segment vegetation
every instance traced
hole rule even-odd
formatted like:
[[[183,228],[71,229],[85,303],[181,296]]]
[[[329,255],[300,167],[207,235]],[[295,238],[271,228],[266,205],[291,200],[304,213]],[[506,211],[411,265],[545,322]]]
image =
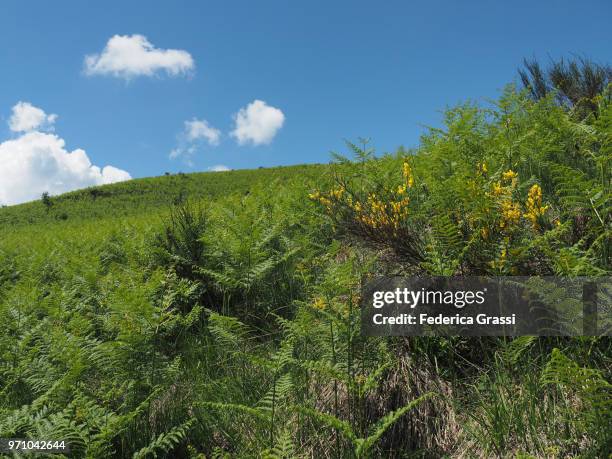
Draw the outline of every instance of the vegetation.
[[[519,70],[519,75],[523,85],[528,91],[532,98],[538,100],[553,94],[558,103],[571,109],[575,116],[582,117],[597,113],[597,99],[612,81],[612,67],[595,63],[584,57],[576,59],[553,61],[545,71],[536,60],[524,60],[524,68]]]
[[[610,275],[611,224],[610,178],[612,106],[609,87],[594,96],[592,116],[577,117],[551,93],[537,98],[509,86],[494,106],[484,108],[469,104],[447,110],[444,128],[429,130],[418,149],[377,156],[367,143],[348,145],[357,158],[337,157],[332,165],[166,176],[89,189],[52,198],[52,207],[40,202],[0,209],[0,346],[0,437],[67,439],[74,457],[348,457],[569,457],[606,457],[612,448],[611,345],[609,337],[548,338],[367,338],[358,332],[361,283],[378,274]]]

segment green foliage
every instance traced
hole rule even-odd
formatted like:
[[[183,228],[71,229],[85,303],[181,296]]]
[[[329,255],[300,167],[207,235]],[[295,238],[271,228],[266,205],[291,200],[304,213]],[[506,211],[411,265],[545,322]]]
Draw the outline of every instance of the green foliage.
[[[336,186],[315,192],[310,196],[338,227],[353,234],[375,246],[391,249],[412,270],[440,275],[463,274],[527,275],[531,274],[600,275],[610,270],[611,222],[611,160],[609,119],[612,108],[608,94],[599,98],[596,108],[597,118],[577,119],[547,98],[533,102],[510,86],[493,109],[481,109],[470,104],[447,111],[444,129],[433,129],[422,138],[422,147],[416,152],[387,155],[371,164],[363,163],[364,152],[357,149],[357,161],[352,165],[344,159],[335,173]]]
[[[415,407],[420,403],[428,398],[432,394],[425,394],[407,405],[395,411],[389,413],[383,418],[379,420],[370,428],[369,435],[364,438],[357,437],[350,424],[335,417],[335,416],[302,407],[296,407],[297,410],[340,433],[349,440],[353,448],[353,453],[356,458],[370,457],[373,448],[375,444],[387,430],[405,414]]]
[[[47,213],[49,212],[53,205],[53,201],[52,201],[48,192],[44,192],[41,197],[41,201],[43,205],[44,205]]]
[[[169,452],[173,450],[179,443],[185,439],[191,426],[194,422],[188,421],[179,426],[172,428],[168,432],[162,433],[151,441],[148,445],[142,448],[134,454],[133,459],[142,459],[150,457],[156,458],[165,456]]]
[[[201,240],[207,225],[207,217],[205,211],[199,208],[193,208],[187,203],[181,203],[171,209],[169,221],[163,234],[156,237],[155,244],[159,258],[156,262],[163,265],[171,265],[180,277],[193,280],[198,269],[204,263],[205,255],[205,246]]]
[[[612,423],[612,385],[607,381],[599,370],[588,368],[583,368],[563,354],[559,349],[554,348],[550,359],[543,370],[541,378],[542,383],[564,388],[569,394],[577,396],[577,401],[580,405],[580,409],[576,410],[568,407],[562,413],[565,418],[577,418],[578,423],[573,424],[587,435],[597,441],[595,449],[596,453],[604,455],[609,452],[612,445],[612,435],[609,428]]]
[[[562,59],[552,62],[545,71],[536,60],[524,60],[524,68],[518,71],[523,85],[535,100],[542,99],[553,93],[559,102],[568,106],[575,110],[579,116],[584,116],[597,111],[597,99],[600,95],[612,81],[612,68],[608,65],[600,65],[585,58],[581,58],[566,60]]]
[[[63,438],[71,444],[73,457],[256,457],[279,458],[307,457],[500,456],[603,456],[610,449],[610,340],[606,338],[370,338],[360,335],[360,291],[365,280],[380,274],[517,274],[610,275],[610,158],[612,109],[607,91],[596,98],[594,116],[578,117],[549,96],[535,101],[510,87],[491,108],[466,104],[446,111],[444,128],[429,130],[418,149],[377,156],[367,140],[347,144],[357,160],[337,156],[334,165],[176,175],[132,181],[56,196],[49,212],[38,202],[0,209],[0,349],[0,437]],[[563,301],[562,292],[547,290],[542,293]]]
[[[66,193],[60,196],[52,197],[54,213],[47,213],[45,207],[35,202],[0,209],[0,225],[21,228],[33,224],[48,224],[64,228],[68,222],[57,222],[53,214],[64,212],[80,226],[82,222],[93,221],[97,224],[102,220],[110,219],[114,224],[117,218],[127,219],[165,217],[170,206],[182,203],[186,196],[193,201],[223,200],[224,196],[239,196],[248,192],[255,186],[276,181],[282,186],[286,185],[297,177],[316,179],[325,170],[325,166],[315,165],[296,165],[298,166],[267,168],[252,170],[235,170],[224,172],[209,172],[186,174],[182,173],[158,177],[138,179]]]

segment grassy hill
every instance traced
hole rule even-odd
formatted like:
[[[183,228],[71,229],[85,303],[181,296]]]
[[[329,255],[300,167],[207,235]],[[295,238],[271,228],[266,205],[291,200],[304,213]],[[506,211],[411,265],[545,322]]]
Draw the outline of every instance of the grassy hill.
[[[79,190],[52,198],[52,207],[48,210],[41,200],[20,205],[0,208],[0,224],[4,229],[36,224],[49,224],[57,220],[81,220],[104,218],[132,217],[136,215],[166,210],[172,205],[185,199],[205,199],[212,200],[229,195],[249,192],[252,187],[267,183],[277,183],[280,189],[296,176],[315,177],[325,170],[325,166],[317,165],[299,165],[287,167],[263,168],[255,170],[234,170],[225,172],[181,173],[159,177],[136,179],[125,182]]]
[[[50,206],[40,201],[0,209],[0,351],[0,438],[66,439],[72,447],[71,457],[445,457],[450,456],[494,457],[605,457],[610,451],[612,349],[609,337],[545,338],[444,337],[370,338],[359,335],[359,304],[363,282],[380,274],[610,276],[611,226],[610,173],[612,105],[608,91],[593,99],[593,112],[576,114],[550,96],[536,100],[510,87],[493,107],[465,105],[448,110],[444,128],[425,134],[418,149],[376,157],[367,145],[348,145],[355,159],[336,158],[335,164],[179,175],[142,179],[51,197]]]
[[[56,252],[59,245],[88,245],[86,253],[92,250],[106,238],[123,231],[142,236],[143,232],[162,228],[173,207],[188,202],[198,206],[223,206],[225,202],[241,198],[264,187],[274,189],[279,193],[286,193],[295,181],[315,183],[320,180],[327,168],[323,165],[297,165],[297,166],[214,172],[169,175],[131,180],[127,182],[89,188],[51,197],[49,208],[40,200],[14,206],[0,208],[0,248],[20,254],[35,253],[40,258]],[[67,250],[70,255],[77,259],[84,256],[84,252]]]

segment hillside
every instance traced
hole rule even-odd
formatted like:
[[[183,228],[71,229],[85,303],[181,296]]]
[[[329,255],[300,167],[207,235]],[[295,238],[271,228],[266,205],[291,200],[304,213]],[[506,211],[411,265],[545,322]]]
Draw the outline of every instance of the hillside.
[[[611,276],[610,175],[612,106],[609,90],[593,99],[593,110],[579,116],[551,96],[535,99],[510,85],[491,107],[466,104],[447,110],[443,128],[428,130],[416,150],[377,156],[369,144],[348,144],[350,158],[335,156],[333,164],[162,176],[78,191],[0,210],[0,365],[0,438],[65,438],[72,448],[70,457],[290,458],[295,457],[606,457],[610,450],[612,348],[609,336],[563,337],[367,337],[360,334],[359,305],[365,281],[378,275],[454,276]],[[543,292],[556,300],[564,298],[561,291]]]
[[[52,208],[48,209],[40,200],[20,205],[0,208],[0,225],[5,229],[35,224],[48,224],[58,220],[83,220],[103,218],[133,217],[140,214],[153,213],[168,209],[172,205],[185,199],[204,199],[213,200],[220,197],[248,192],[252,187],[267,183],[277,183],[281,188],[295,176],[315,177],[326,167],[318,165],[299,165],[273,168],[262,168],[255,170],[237,170],[221,172],[181,173],[151,178],[134,179],[130,181],[80,190],[52,197]]]

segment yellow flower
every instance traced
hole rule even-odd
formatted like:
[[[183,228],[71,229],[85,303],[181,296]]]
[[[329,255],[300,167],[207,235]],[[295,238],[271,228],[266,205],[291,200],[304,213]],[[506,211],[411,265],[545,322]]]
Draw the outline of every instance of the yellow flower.
[[[414,179],[412,174],[412,170],[410,165],[406,160],[403,164],[403,175],[406,181],[406,184],[408,188],[412,187],[414,183]]]
[[[344,188],[341,186],[331,191],[330,195],[337,199],[337,200],[341,198],[344,192]]]
[[[499,196],[503,194],[504,194],[504,188],[502,187],[500,182],[496,182],[493,187],[493,189],[492,194],[495,196]]]
[[[313,307],[320,310],[324,310],[326,306],[324,301],[323,298],[319,297],[316,297],[313,303]]]
[[[510,200],[502,202],[501,207],[501,219],[499,223],[499,227],[503,229],[511,225],[515,225],[519,223],[521,215],[520,208],[518,204]]]
[[[318,199],[319,202],[326,207],[328,211],[331,210],[332,204],[331,200],[328,198],[324,196],[320,196]]]
[[[510,169],[506,172],[502,173],[502,176],[503,180],[507,181],[511,181],[517,178],[518,176],[518,174]]]
[[[536,230],[539,229],[538,219],[548,210],[548,206],[542,206],[542,192],[541,188],[538,184],[534,184],[530,189],[528,193],[527,204],[526,202],[527,211],[523,216],[528,219]]]
[[[397,194],[399,194],[401,195],[406,193],[407,187],[404,183],[403,185],[399,185],[397,189]]]
[[[404,177],[408,177],[411,173],[411,168],[408,162],[406,160],[403,164],[403,173]]]

